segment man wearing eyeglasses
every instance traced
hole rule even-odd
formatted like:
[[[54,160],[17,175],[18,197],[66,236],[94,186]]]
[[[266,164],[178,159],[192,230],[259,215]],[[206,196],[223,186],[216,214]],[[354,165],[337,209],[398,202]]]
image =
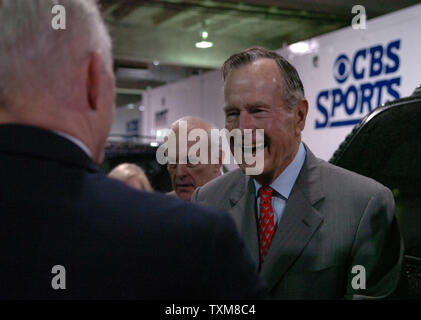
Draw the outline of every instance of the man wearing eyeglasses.
[[[175,163],[169,163],[167,167],[170,177],[172,183],[173,191],[168,194],[175,195],[182,199],[190,201],[192,194],[196,188],[202,186],[221,175],[222,161],[222,156],[219,157],[219,163],[212,164],[210,158],[208,164],[198,163],[190,155],[185,164],[181,164],[180,161],[172,161]],[[201,129],[208,132],[209,144],[209,150],[211,145],[210,142],[210,130],[215,128],[210,122],[196,117],[184,117],[175,121],[170,128],[175,133],[176,141],[179,141],[181,123],[187,123],[187,134],[188,136],[193,129]],[[187,141],[187,153],[196,142],[194,141]],[[209,157],[210,157],[211,152],[209,151]]]

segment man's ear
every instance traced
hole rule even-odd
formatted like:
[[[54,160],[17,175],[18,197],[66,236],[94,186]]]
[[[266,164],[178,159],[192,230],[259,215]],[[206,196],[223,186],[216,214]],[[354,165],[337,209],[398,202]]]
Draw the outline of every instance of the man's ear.
[[[102,55],[98,52],[92,52],[89,57],[87,81],[87,92],[89,105],[92,110],[97,110],[98,106],[98,102],[100,87],[100,82],[102,70]]]
[[[295,116],[296,130],[296,134],[300,134],[304,130],[305,124],[306,119],[308,111],[308,102],[305,98],[296,105],[295,110]]]

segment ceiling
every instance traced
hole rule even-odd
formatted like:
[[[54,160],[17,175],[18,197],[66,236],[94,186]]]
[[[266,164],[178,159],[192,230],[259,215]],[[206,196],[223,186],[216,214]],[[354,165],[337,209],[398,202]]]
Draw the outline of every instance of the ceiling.
[[[99,0],[113,39],[117,74],[117,87],[142,89],[159,85],[210,69],[219,68],[230,55],[248,47],[258,45],[274,49],[350,25],[353,15],[351,11],[353,5],[357,4],[365,6],[368,19],[420,3],[420,0],[340,0],[260,0],[223,1],[210,0]],[[214,47],[206,49],[195,48],[195,43],[200,40],[200,33],[205,29],[209,34],[208,40],[213,42]]]

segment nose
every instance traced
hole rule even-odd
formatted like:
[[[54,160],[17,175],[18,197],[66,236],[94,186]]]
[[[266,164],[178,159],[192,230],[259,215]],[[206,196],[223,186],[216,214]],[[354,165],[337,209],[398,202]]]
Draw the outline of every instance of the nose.
[[[245,129],[256,129],[256,128],[253,117],[252,116],[249,112],[245,111],[242,111],[239,117],[239,123],[238,128],[242,131]]]
[[[175,172],[177,177],[181,177],[185,176],[187,172],[186,169],[186,165],[182,164],[178,164],[176,167],[176,168]]]

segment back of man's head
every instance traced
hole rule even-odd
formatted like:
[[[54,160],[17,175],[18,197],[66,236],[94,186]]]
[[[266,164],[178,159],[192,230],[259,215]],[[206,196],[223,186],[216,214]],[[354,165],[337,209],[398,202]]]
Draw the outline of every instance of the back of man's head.
[[[103,145],[110,129],[114,107],[114,79],[112,71],[111,41],[95,0],[0,0],[0,123],[18,123],[36,126],[51,130],[60,131],[74,136],[86,144],[97,162],[101,161]]]

